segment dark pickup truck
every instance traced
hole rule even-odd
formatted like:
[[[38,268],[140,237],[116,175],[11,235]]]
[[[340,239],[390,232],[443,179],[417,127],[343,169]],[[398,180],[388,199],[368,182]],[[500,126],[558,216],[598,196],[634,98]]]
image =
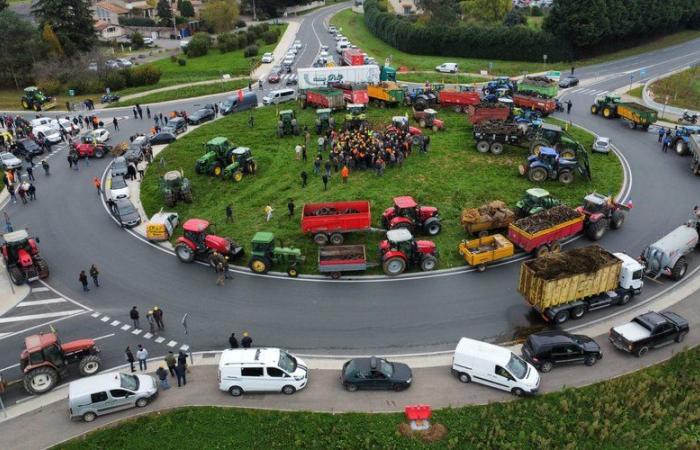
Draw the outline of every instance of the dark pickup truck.
[[[635,317],[631,322],[612,328],[609,333],[609,339],[614,346],[623,351],[634,354],[638,357],[644,356],[650,348],[655,348],[675,342],[682,342],[689,331],[688,321],[682,317],[672,312],[657,313],[652,311]]]

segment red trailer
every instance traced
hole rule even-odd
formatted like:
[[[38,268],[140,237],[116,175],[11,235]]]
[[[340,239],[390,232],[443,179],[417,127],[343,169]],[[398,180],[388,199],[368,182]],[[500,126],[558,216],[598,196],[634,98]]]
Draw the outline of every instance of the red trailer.
[[[345,103],[342,90],[330,88],[315,88],[306,90],[300,97],[304,109],[308,106],[320,108],[328,108],[336,110],[345,109]]]
[[[523,249],[527,253],[534,252],[537,257],[552,251],[553,252],[559,251],[561,245],[561,241],[582,232],[584,221],[584,214],[577,217],[566,221],[541,230],[533,233],[530,233],[520,228],[516,225],[517,221],[510,224],[508,231],[508,239],[514,244]]]
[[[515,93],[513,96],[513,103],[520,108],[527,108],[539,111],[543,114],[546,115],[550,114],[556,111],[556,99],[547,99],[531,96]]]
[[[463,112],[467,110],[469,106],[473,106],[478,105],[481,101],[480,95],[474,91],[467,91],[463,92],[452,90],[441,90],[438,95],[438,101],[443,106],[452,106],[456,112]]]
[[[365,65],[364,59],[364,55],[360,49],[354,48],[348,48],[343,51],[342,57],[341,61],[342,65],[351,66]]]
[[[505,121],[510,115],[510,108],[504,104],[494,103],[489,104],[481,104],[468,107],[468,120],[473,124],[477,124],[489,120]]]
[[[362,104],[367,105],[369,101],[368,93],[366,84],[356,83],[341,83],[337,84],[332,84],[331,87],[342,90],[345,101],[350,104]]]
[[[370,201],[358,200],[360,201],[348,201],[317,203],[308,204],[304,205],[301,222],[301,230],[303,234],[311,234],[316,244],[323,245],[329,242],[334,245],[341,245],[344,240],[343,233],[362,231],[369,231],[371,227]]]

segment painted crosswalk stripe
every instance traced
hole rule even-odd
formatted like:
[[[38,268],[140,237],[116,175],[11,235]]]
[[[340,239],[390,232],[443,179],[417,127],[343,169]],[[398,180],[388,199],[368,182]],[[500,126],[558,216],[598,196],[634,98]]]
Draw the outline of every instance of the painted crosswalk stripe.
[[[131,332],[133,333],[131,334],[138,335],[143,331],[140,329],[135,329]]]
[[[76,310],[71,310],[38,314],[17,316],[9,317],[0,317],[0,323],[4,323],[19,322],[29,320],[33,320],[51,318],[73,315],[79,313],[86,311],[82,309],[74,309]]]
[[[91,317],[96,318],[100,316],[102,314],[99,312],[93,312],[95,313],[91,314]]]
[[[62,303],[67,301],[62,298],[53,298],[51,299],[24,301],[17,304],[17,307],[23,307],[36,306],[49,304]]]
[[[157,343],[161,343],[166,339],[162,337],[159,337],[155,339],[155,342]]]
[[[120,324],[121,322],[117,320],[115,320],[110,323],[111,326],[116,326]]]
[[[130,329],[131,327],[130,325],[126,324],[121,327],[121,330],[126,331]]]
[[[106,322],[110,320],[110,317],[108,316],[104,316],[100,319],[102,322]]]
[[[169,347],[173,347],[177,345],[177,342],[172,340],[167,343],[168,348]]]
[[[30,291],[34,292],[46,292],[50,290],[49,288],[45,287],[38,287],[30,289],[32,290]]]
[[[149,339],[153,337],[153,334],[152,334],[148,332],[147,332],[142,336],[146,339]]]
[[[180,348],[180,350],[185,352],[189,350],[189,346],[187,345],[182,345]]]

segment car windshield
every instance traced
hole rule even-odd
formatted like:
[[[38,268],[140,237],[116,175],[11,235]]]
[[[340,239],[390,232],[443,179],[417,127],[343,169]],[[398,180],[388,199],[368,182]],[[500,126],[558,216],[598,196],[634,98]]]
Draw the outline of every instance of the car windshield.
[[[295,358],[286,352],[281,350],[278,363],[279,368],[283,370],[288,373],[292,373],[296,370],[297,366],[297,362]]]
[[[125,389],[133,391],[137,391],[139,387],[139,380],[137,376],[123,373],[120,374],[121,387]]]
[[[528,368],[526,362],[522,359],[516,355],[511,353],[511,357],[506,367],[509,372],[514,376],[519,379],[524,379],[527,373]]]
[[[393,364],[392,364],[385,360],[379,360],[379,365],[378,370],[386,376],[387,378],[392,376],[394,369]]]
[[[115,177],[111,179],[111,189],[122,189],[127,187],[127,185],[123,177]]]

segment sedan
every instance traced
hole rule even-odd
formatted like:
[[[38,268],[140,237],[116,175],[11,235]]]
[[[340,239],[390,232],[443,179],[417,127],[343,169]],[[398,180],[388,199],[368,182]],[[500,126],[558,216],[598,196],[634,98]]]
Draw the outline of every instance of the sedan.
[[[133,63],[129,60],[125,58],[118,58],[116,61],[118,64],[120,68],[129,68],[133,66]]]
[[[280,73],[282,72],[282,68],[279,66],[274,66],[270,72],[268,76],[267,81],[270,83],[279,83],[280,79]]]
[[[119,69],[120,67],[119,63],[115,60],[108,60],[105,62],[105,66],[109,69]]]
[[[215,113],[214,109],[202,108],[188,115],[188,119],[187,120],[189,124],[193,125],[197,125],[207,121],[215,119]]]
[[[44,152],[44,148],[43,148],[32,139],[18,139],[13,145],[15,152],[25,156],[29,155],[34,156],[40,155]]]
[[[101,96],[101,103],[105,103],[106,104],[119,101],[120,97],[120,96],[111,93],[109,94],[105,94]]]
[[[265,52],[267,53],[264,53],[261,59],[261,62],[264,63],[272,63],[273,61],[273,54],[269,52]]]
[[[598,153],[602,153],[606,154],[610,153],[611,149],[611,140],[607,137],[597,136],[595,140],[592,145],[592,151]]]
[[[336,41],[347,40],[342,34],[339,33],[335,35],[335,39]]]
[[[14,169],[22,167],[22,161],[13,154],[9,152],[2,152],[0,155],[0,167],[4,170],[10,169]]]
[[[292,74],[287,78],[285,82],[286,86],[294,86],[298,84],[298,79],[296,74]]]
[[[391,390],[398,391],[406,389],[411,386],[412,378],[412,371],[406,364],[400,363],[393,363],[381,358],[373,357],[368,358],[359,358],[353,359],[345,363],[342,369],[340,380],[344,387],[350,392],[354,392],[360,389],[383,390]]]
[[[328,28],[328,32],[332,34],[336,33],[337,31],[336,27],[332,25]]]
[[[93,135],[96,142],[99,143],[103,144],[104,143],[110,139],[110,134],[108,130],[103,128],[98,128],[92,132],[92,136]]]
[[[140,224],[141,218],[137,210],[129,199],[125,198],[122,198],[115,201],[112,210],[113,213],[119,222],[121,227],[131,228]]]
[[[175,141],[176,139],[175,131],[169,127],[164,127],[157,133],[150,138],[151,145],[159,145],[168,144]]]
[[[111,167],[111,173],[112,177],[119,176],[125,176],[128,171],[128,164],[125,157],[122,156],[115,158]]]
[[[293,45],[296,49],[300,49],[304,46],[303,45],[300,40],[295,40]]]
[[[562,88],[567,88],[575,86],[579,84],[579,79],[576,77],[572,75],[568,75],[562,78],[561,78],[558,85]]]
[[[110,197],[115,201],[122,198],[129,198],[129,189],[127,184],[123,176],[111,176],[107,182],[107,187],[109,191]]]

